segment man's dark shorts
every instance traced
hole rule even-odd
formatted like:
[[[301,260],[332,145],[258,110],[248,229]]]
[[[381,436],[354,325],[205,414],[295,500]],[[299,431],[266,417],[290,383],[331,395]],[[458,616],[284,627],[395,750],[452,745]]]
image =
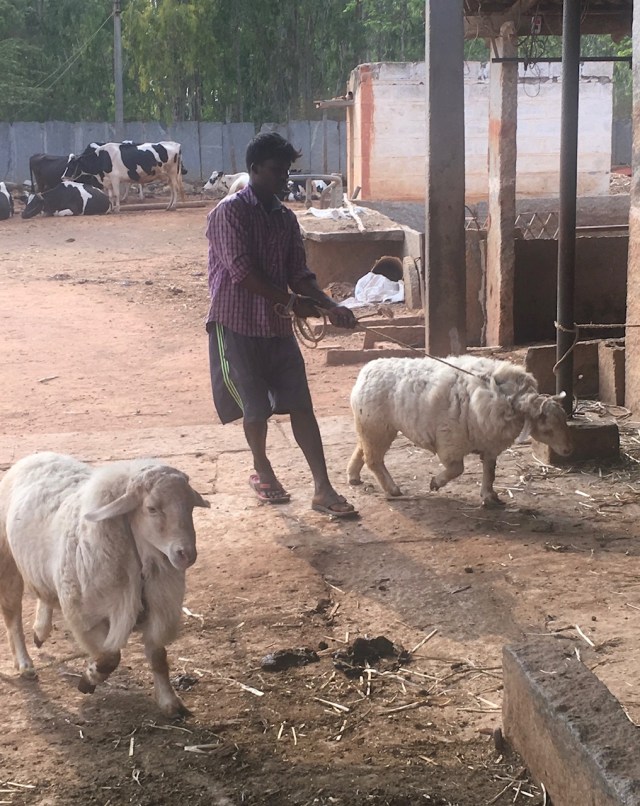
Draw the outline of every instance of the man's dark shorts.
[[[211,381],[214,403],[221,421],[225,423],[241,418],[248,422],[266,421],[273,414],[287,414],[292,411],[311,410],[312,404],[302,355],[295,336],[283,337],[257,337],[240,335],[217,323],[208,323],[207,328],[209,335],[209,350]]]

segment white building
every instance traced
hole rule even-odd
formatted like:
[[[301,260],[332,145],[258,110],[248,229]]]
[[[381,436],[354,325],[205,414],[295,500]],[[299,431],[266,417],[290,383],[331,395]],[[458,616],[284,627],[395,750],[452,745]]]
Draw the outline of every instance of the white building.
[[[353,104],[347,108],[348,148],[348,183],[350,192],[360,185],[360,198],[371,200],[425,200],[425,134],[426,118],[425,63],[416,63],[380,63],[359,65],[350,75],[349,88],[353,94]],[[517,146],[517,196],[522,197],[556,197],[559,191],[560,117],[561,101],[561,63],[536,64],[527,70],[521,64],[518,87]],[[578,162],[578,195],[608,194],[611,157],[613,89],[611,63],[582,63],[580,84]],[[473,200],[488,196],[489,66],[479,62],[466,62],[464,76],[466,179],[466,198]]]

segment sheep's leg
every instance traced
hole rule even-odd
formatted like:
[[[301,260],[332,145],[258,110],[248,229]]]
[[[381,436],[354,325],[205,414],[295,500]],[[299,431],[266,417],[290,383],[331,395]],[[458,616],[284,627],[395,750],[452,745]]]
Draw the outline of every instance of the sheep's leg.
[[[496,464],[497,458],[482,456],[483,472],[481,494],[482,502],[484,507],[491,508],[505,506],[505,503],[498,496],[493,487],[495,479]]]
[[[6,544],[4,548],[0,546],[0,604],[6,627],[9,644],[14,660],[15,667],[23,677],[35,677],[33,664],[26,647],[22,621],[22,600],[24,588],[23,580]]]
[[[88,663],[78,684],[78,690],[82,693],[88,694],[94,692],[97,685],[105,681],[120,663],[121,655],[120,651],[113,652],[105,652],[98,654]]]
[[[347,467],[348,483],[353,486],[359,485],[362,483],[361,476],[361,471],[364,465],[364,452],[361,443],[359,442],[351,457]]]
[[[444,467],[442,471],[431,479],[430,488],[433,491],[437,491],[447,484],[451,480],[461,475],[464,470],[464,463],[463,459],[457,458],[449,458],[438,456]]]
[[[63,615],[71,628],[79,645],[90,657],[78,684],[79,691],[86,694],[94,692],[97,685],[105,681],[109,676],[119,665],[121,654],[119,650],[105,651],[104,647],[109,631],[109,624],[106,619],[88,630],[82,627],[74,617],[73,613],[68,611],[63,605]]]
[[[393,479],[385,465],[384,458],[397,433],[394,429],[389,430],[378,430],[374,432],[369,431],[365,434],[360,435],[364,461],[388,496],[401,496],[402,492]]]
[[[39,599],[37,605],[36,616],[33,628],[34,632],[33,636],[36,647],[40,648],[49,636],[52,629],[53,607]]]
[[[190,715],[190,712],[182,702],[175,692],[169,680],[169,669],[166,650],[163,646],[159,647],[145,642],[145,653],[150,665],[153,674],[155,695],[159,708],[165,716],[172,718]]]

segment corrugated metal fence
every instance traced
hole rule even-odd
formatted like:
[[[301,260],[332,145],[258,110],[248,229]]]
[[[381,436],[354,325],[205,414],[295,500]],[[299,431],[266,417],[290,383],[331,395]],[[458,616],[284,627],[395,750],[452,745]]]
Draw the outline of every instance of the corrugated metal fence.
[[[157,142],[163,140],[173,140],[182,143],[184,165],[188,172],[186,180],[199,181],[208,178],[213,169],[231,173],[245,170],[244,157],[247,144],[257,131],[252,123],[181,122],[166,126],[153,122],[133,122],[125,124],[123,138],[141,142]],[[37,152],[61,155],[81,152],[91,141],[108,142],[116,140],[113,124],[101,122],[71,122],[52,121],[44,123],[30,122],[0,123],[0,180],[19,182],[29,178],[29,157]],[[346,173],[346,126],[344,121],[292,121],[284,125],[264,123],[259,131],[278,131],[304,153],[296,165],[303,173]]]

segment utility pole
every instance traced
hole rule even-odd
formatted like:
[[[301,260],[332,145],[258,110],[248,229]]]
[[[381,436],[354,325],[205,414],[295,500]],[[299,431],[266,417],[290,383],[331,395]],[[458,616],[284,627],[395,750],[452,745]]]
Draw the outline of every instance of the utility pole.
[[[123,136],[124,121],[123,102],[122,52],[121,25],[121,0],[114,0],[113,6],[114,28],[114,74],[115,96],[115,125],[116,139],[121,140]]]

